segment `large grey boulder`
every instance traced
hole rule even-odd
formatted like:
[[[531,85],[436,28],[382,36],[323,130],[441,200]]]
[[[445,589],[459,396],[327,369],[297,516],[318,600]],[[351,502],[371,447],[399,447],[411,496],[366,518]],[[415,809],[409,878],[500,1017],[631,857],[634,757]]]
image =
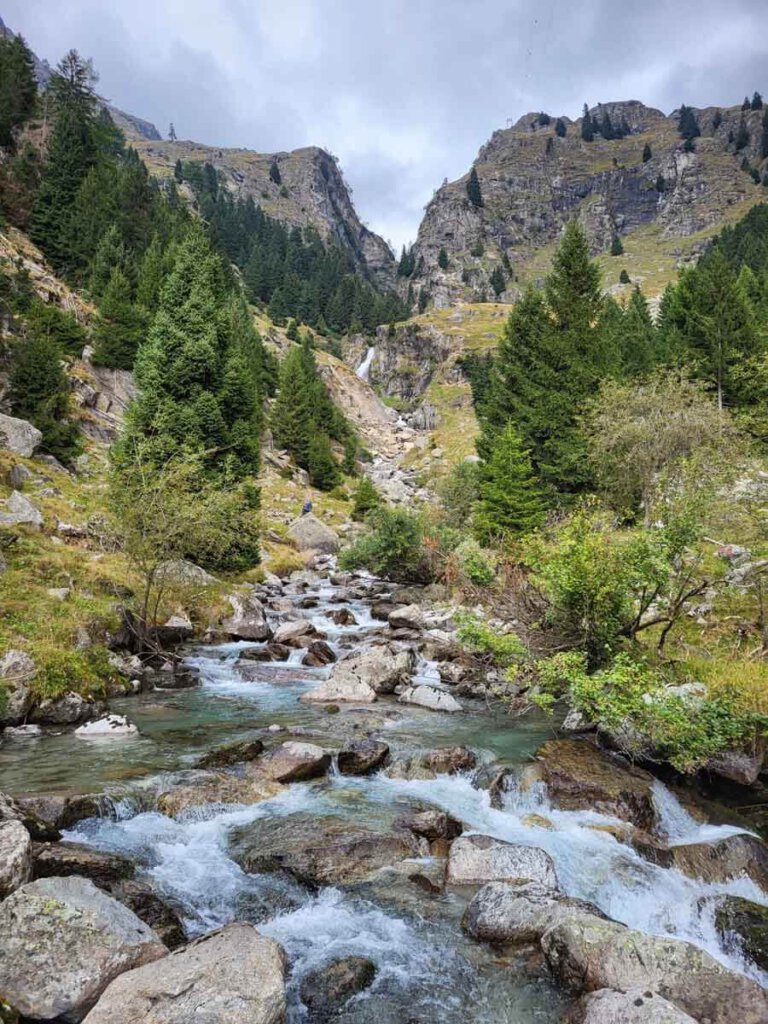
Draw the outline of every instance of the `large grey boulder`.
[[[156,579],[166,584],[196,587],[205,587],[214,585],[218,583],[218,579],[196,564],[185,559],[177,559],[164,562],[159,565],[156,574]]]
[[[272,630],[267,621],[263,606],[254,593],[236,592],[227,597],[234,613],[221,624],[231,637],[244,640],[263,641],[272,638]]]
[[[123,972],[166,956],[167,950],[155,933],[127,908],[85,879],[77,877],[59,878],[53,877],[28,883],[10,895],[0,906],[0,992],[7,1003],[23,1016],[39,1020],[81,1021],[111,981]]]
[[[37,672],[37,666],[30,656],[24,652],[12,649],[7,651],[0,661],[0,675],[7,697],[4,707],[0,711],[0,725],[14,725],[23,721],[31,708],[33,701],[31,684]]]
[[[552,858],[543,849],[509,843],[487,835],[462,835],[453,842],[449,855],[447,875],[448,882],[454,884],[482,884],[492,881],[525,881],[536,882],[550,889],[558,889],[558,883]]]
[[[389,626],[393,629],[399,629],[420,630],[424,628],[425,624],[425,618],[424,613],[420,606],[416,604],[411,604],[403,607],[397,607],[390,612],[388,616],[388,620]]]
[[[587,995],[571,1010],[567,1018],[567,1024],[700,1024],[690,1016],[661,996],[647,989],[633,988],[625,992],[603,989]]]
[[[101,888],[107,888],[111,885],[132,877],[135,870],[134,864],[129,858],[117,853],[98,850],[86,844],[71,842],[45,842],[33,844],[33,865],[35,878],[75,876],[89,879]]]
[[[351,956],[336,960],[308,973],[302,980],[300,988],[301,1000],[310,1012],[311,1020],[317,1024],[323,1024],[336,1016],[345,1003],[355,995],[369,987],[374,981],[376,974],[376,965],[366,957]]]
[[[462,705],[450,694],[434,686],[422,684],[408,687],[400,694],[398,701],[400,703],[413,705],[425,708],[429,710],[454,713],[462,710]]]
[[[23,525],[28,525],[36,529],[40,529],[44,522],[42,513],[37,508],[25,495],[15,489],[5,503],[7,511],[0,513],[0,525],[6,526]]]
[[[335,554],[339,548],[339,538],[335,531],[311,514],[307,514],[298,518],[291,523],[287,531],[288,536],[292,539],[300,551],[312,550],[324,554]]]
[[[0,447],[9,450],[15,454],[26,458],[31,457],[42,440],[42,431],[27,421],[0,413]]]
[[[385,646],[379,646],[337,662],[328,680],[315,689],[303,695],[301,700],[311,702],[343,702],[370,703],[376,700],[378,695],[393,693],[396,687],[407,680],[414,667],[414,656],[411,650],[398,650]]]
[[[549,928],[542,937],[541,945],[550,968],[562,983],[578,991],[589,992],[606,988],[621,991],[637,988],[658,993],[698,1021],[707,1020],[714,1024],[763,1024],[768,1018],[768,993],[755,982],[724,967],[706,952],[691,944],[677,939],[648,935],[590,915],[577,914]]]
[[[768,891],[768,845],[757,837],[745,833],[728,836],[713,843],[695,843],[671,847],[672,865],[688,876],[701,879],[710,883],[718,883],[742,877],[752,878],[763,890]]]
[[[344,775],[366,775],[382,767],[389,755],[389,746],[383,742],[370,738],[353,743],[338,752],[337,759],[337,764],[339,772]]]
[[[597,907],[585,901],[568,897],[556,890],[535,882],[520,884],[501,882],[491,882],[477,892],[467,907],[462,920],[462,928],[476,940],[494,943],[524,943],[537,942],[549,928],[577,912],[593,913],[599,917],[604,917]]]
[[[29,833],[20,820],[10,820],[0,822],[0,901],[30,880],[32,876],[31,838]]]
[[[258,773],[275,782],[286,783],[307,780],[326,774],[331,762],[331,755],[321,747],[314,744],[294,741],[288,741],[266,754],[259,762],[257,768]]]
[[[42,725],[63,725],[72,724],[88,720],[96,714],[98,709],[94,702],[85,698],[74,691],[70,691],[57,698],[49,698],[42,701],[34,708],[30,715],[30,721]]]
[[[171,954],[158,963],[151,963],[122,974],[112,982],[86,1020],[86,1024],[227,1024],[283,1024],[285,1017],[285,958],[281,947],[273,940],[260,935],[253,926],[245,923],[234,923],[214,932]]]

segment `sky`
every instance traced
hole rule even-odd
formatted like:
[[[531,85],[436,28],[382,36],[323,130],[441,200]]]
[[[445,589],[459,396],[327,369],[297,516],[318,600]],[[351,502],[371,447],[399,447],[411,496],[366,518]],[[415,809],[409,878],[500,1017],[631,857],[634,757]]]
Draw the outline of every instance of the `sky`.
[[[696,106],[736,104],[756,89],[768,95],[768,0],[326,0],[0,0],[0,15],[10,28],[23,34],[37,54],[53,63],[71,46],[92,59],[100,76],[99,92],[119,108],[154,122],[164,137],[172,121],[180,138],[271,153],[316,144],[338,156],[362,220],[398,248],[416,236],[424,207],[443,180],[462,176],[493,131],[534,110],[577,117],[583,104],[633,98],[668,112],[684,102]]]

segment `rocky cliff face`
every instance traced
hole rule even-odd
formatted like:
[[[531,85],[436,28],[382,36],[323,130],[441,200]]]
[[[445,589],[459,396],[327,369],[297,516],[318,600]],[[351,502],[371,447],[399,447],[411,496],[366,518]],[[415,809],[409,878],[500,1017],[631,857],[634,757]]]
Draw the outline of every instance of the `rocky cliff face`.
[[[615,126],[625,123],[630,132],[622,139],[605,140],[598,134],[591,143],[581,140],[581,123],[562,118],[567,131],[563,138],[556,133],[554,116],[543,126],[538,114],[528,114],[511,127],[495,132],[473,165],[479,180],[484,205],[475,207],[467,196],[467,175],[440,188],[428,206],[414,249],[416,269],[410,281],[416,296],[426,288],[438,309],[461,299],[470,301],[492,296],[490,277],[496,267],[502,267],[506,281],[505,301],[514,301],[522,281],[542,275],[565,222],[575,216],[584,224],[595,254],[607,253],[615,235],[622,237],[627,253],[621,264],[653,294],[672,276],[679,262],[696,256],[713,232],[742,215],[752,204],[768,198],[766,187],[755,183],[741,163],[767,171],[760,152],[762,110],[743,113],[750,138],[745,148],[733,153],[742,114],[740,107],[696,110],[701,132],[693,152],[687,152],[677,130],[678,118],[632,101],[602,105],[591,113],[600,121],[606,111]],[[442,269],[437,261],[443,247],[448,255],[448,268]],[[642,161],[645,144],[651,146],[650,160]],[[405,295],[409,282],[401,279],[400,285]],[[660,175],[664,183],[663,192],[656,189]]]

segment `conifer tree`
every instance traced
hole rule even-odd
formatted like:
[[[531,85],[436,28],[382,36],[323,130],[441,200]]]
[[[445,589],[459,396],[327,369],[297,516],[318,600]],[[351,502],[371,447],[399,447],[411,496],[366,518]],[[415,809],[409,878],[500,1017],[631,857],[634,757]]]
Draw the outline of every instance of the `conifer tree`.
[[[34,333],[17,345],[13,357],[9,379],[9,398],[12,415],[31,422],[42,431],[42,449],[68,463],[80,450],[79,436],[76,424],[67,418],[69,406],[69,383],[62,365],[61,348],[51,338]]]
[[[504,272],[500,266],[496,266],[490,276],[489,282],[494,293],[497,298],[503,293],[506,287],[506,281]]]
[[[163,280],[168,272],[171,260],[169,255],[163,247],[160,237],[156,234],[144,254],[138,268],[136,287],[136,302],[145,309],[149,311],[154,311],[157,305]]]
[[[476,168],[472,166],[466,186],[467,196],[474,207],[482,207],[484,204],[481,190]]]
[[[652,319],[648,303],[639,286],[635,286],[622,316],[621,344],[622,354],[622,372],[628,376],[640,376],[648,373],[658,364],[658,333]]]
[[[381,503],[381,498],[374,484],[368,475],[363,475],[354,494],[352,518],[358,521],[364,520],[370,511],[378,507]]]
[[[331,448],[330,440],[327,434],[315,431],[310,441],[307,467],[312,485],[322,490],[331,490],[341,482],[341,474],[339,466]]]
[[[497,436],[489,458],[480,463],[479,484],[479,497],[475,514],[475,526],[480,540],[485,543],[530,532],[543,524],[545,516],[545,505],[535,479],[530,457],[514,424],[510,420]]]
[[[283,184],[280,170],[277,161],[273,160],[270,167],[269,174],[271,181],[277,185]]]
[[[614,235],[612,240],[610,252],[612,256],[618,256],[624,254],[624,248],[621,239],[618,235]]]
[[[666,186],[665,180],[663,174],[659,173],[656,180],[655,188],[658,193],[664,193]]]
[[[738,153],[748,145],[750,140],[750,133],[743,114],[742,114],[734,141],[734,151]]]
[[[600,133],[605,140],[611,140],[615,138],[615,134],[611,120],[607,110],[603,112],[603,113],[599,129]]]
[[[650,144],[646,142],[643,149],[642,156],[642,162],[646,163],[651,160],[652,156],[652,150]]]
[[[96,300],[100,300],[109,285],[115,270],[125,271],[128,263],[128,254],[124,244],[117,224],[113,222],[104,234],[98,244],[92,261],[89,285],[90,292]]]
[[[555,132],[557,136],[562,138],[566,136],[567,132],[567,127],[565,123],[562,118],[558,117],[555,123]]]
[[[32,54],[21,36],[5,37],[0,38],[0,146],[10,148],[14,147],[16,131],[34,114],[37,98],[37,87]]]
[[[587,142],[592,142],[594,138],[594,133],[595,129],[592,118],[586,103],[584,103],[581,128],[581,139]]]
[[[678,131],[681,137],[686,140],[692,140],[700,135],[700,129],[694,112],[692,108],[684,104],[680,107],[678,122]]]
[[[722,123],[722,112],[718,107],[715,111],[713,118],[713,131],[717,131]]]
[[[93,339],[94,347],[94,363],[112,368],[127,370],[132,370],[137,350],[146,332],[146,320],[140,309],[132,301],[130,282],[120,267],[116,265],[102,298]]]
[[[763,108],[763,100],[761,95],[759,92],[755,91],[752,98],[751,105],[751,110],[759,110]]]
[[[449,263],[447,251],[444,247],[441,247],[438,256],[438,266],[443,270],[447,270]]]
[[[274,443],[278,448],[287,450],[300,467],[308,468],[310,442],[313,432],[311,403],[312,383],[308,376],[306,363],[300,346],[290,350],[281,364],[279,372],[277,395],[271,411],[270,426]]]

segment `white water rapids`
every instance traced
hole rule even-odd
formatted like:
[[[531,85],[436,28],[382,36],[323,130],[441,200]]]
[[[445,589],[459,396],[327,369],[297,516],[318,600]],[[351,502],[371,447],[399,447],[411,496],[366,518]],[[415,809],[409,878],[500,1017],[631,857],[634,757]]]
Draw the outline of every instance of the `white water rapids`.
[[[368,347],[365,358],[356,371],[356,375],[362,380],[368,380],[371,366],[375,357],[376,350],[374,345]]]

